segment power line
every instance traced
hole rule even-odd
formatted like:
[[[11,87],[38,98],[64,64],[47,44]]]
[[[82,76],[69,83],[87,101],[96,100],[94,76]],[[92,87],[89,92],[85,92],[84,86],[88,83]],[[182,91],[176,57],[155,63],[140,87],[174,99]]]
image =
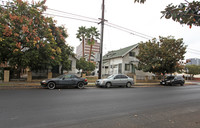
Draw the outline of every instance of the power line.
[[[106,23],[105,21],[105,25],[109,26],[114,28],[128,33],[142,38],[148,39],[152,39],[153,37],[147,35],[134,31],[130,29],[124,28],[126,27],[121,27],[121,26],[110,23]],[[96,22],[98,21],[95,19],[96,21],[87,20],[78,18],[63,16],[64,15],[59,15],[47,13],[42,13],[44,14],[54,16],[65,18],[77,20],[82,21],[94,23],[98,23],[100,22]],[[89,19],[95,20],[94,19],[94,18],[91,18],[79,15],[73,14],[73,15],[86,18]],[[63,12],[63,11],[56,10],[59,12]],[[152,38],[147,38],[147,37],[151,37]],[[68,12],[64,12],[66,13],[68,14]],[[71,14],[70,12],[69,14]]]
[[[190,50],[188,51],[187,52],[195,54],[200,55],[200,53],[193,51]]]
[[[99,21],[98,19],[88,17],[76,14],[67,12],[54,9],[48,8],[46,9],[50,10],[63,13],[68,14],[75,16],[84,18],[92,20]]]
[[[152,39],[154,37],[138,32],[137,32],[127,28],[114,24],[113,23],[105,22],[105,25],[115,28],[122,31],[127,32],[133,35],[138,36],[142,38],[148,39]],[[97,19],[84,16],[72,13],[67,12],[54,9],[50,8],[46,8],[53,11],[54,11],[63,13],[68,14],[79,17],[88,19],[98,21],[100,20],[97,20]],[[150,37],[151,38],[146,38],[146,37]],[[73,18],[71,19],[75,19],[77,18]],[[53,13],[52,15],[54,15]],[[141,36],[142,35],[144,36]]]
[[[114,26],[118,28],[122,29],[133,32],[134,33],[136,33],[144,36],[149,37],[152,39],[153,37],[139,32],[135,31],[132,30],[118,25],[112,23],[106,22],[108,24],[112,26]]]
[[[199,50],[192,49],[190,48],[186,48],[189,50],[196,51],[194,52],[200,52]],[[199,53],[199,54],[200,54],[200,53]]]
[[[200,55],[199,53],[196,53],[192,51],[187,51],[188,53],[197,54],[195,55]]]
[[[145,39],[151,39],[153,38],[148,38],[144,36],[139,35],[128,30],[129,29],[124,29],[119,27],[113,26],[106,23],[104,24],[106,25],[114,28],[128,33],[133,35],[138,36]]]
[[[98,25],[98,22],[88,20],[77,18],[70,17],[64,16],[54,14],[46,13],[42,13],[44,14],[52,16],[60,17],[70,19],[82,21],[86,22],[97,23]]]

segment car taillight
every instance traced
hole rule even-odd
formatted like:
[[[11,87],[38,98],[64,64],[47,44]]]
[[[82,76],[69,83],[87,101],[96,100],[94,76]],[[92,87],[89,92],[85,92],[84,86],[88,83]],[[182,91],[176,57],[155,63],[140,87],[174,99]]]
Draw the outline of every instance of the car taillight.
[[[83,80],[86,82],[87,82],[87,79]]]

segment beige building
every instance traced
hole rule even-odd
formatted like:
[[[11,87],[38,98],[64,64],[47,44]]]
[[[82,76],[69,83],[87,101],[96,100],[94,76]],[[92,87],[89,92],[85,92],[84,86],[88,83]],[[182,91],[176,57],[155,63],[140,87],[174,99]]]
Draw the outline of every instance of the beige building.
[[[100,43],[99,43],[96,41],[94,45],[92,47],[92,52],[91,61],[94,61],[95,54],[100,53]],[[77,58],[79,58],[83,56],[83,52],[82,43],[80,43],[80,45],[76,47],[76,52]],[[84,54],[85,54],[84,56],[87,60],[89,57],[90,47],[91,46],[86,43],[88,42],[85,42],[84,47]]]

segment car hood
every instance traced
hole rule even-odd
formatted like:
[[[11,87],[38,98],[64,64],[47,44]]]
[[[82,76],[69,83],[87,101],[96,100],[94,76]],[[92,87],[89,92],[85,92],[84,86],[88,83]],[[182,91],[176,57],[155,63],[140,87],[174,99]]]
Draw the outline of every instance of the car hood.
[[[112,79],[108,79],[106,78],[104,79],[99,79],[96,81],[103,81],[110,80]]]

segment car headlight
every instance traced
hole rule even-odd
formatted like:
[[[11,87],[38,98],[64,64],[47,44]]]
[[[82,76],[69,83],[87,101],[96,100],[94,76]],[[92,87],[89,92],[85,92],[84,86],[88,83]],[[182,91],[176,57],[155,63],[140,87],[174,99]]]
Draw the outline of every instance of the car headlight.
[[[47,80],[43,80],[42,83],[45,83],[46,81]]]
[[[100,84],[103,84],[104,81],[102,80],[101,79]]]

